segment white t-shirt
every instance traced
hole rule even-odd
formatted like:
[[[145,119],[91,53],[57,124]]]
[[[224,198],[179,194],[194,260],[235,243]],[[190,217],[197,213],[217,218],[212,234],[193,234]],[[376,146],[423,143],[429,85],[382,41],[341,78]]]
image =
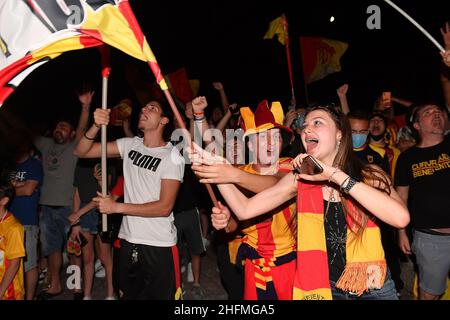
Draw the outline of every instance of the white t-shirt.
[[[140,204],[157,201],[160,197],[161,185],[161,179],[170,179],[182,182],[184,173],[184,159],[177,150],[169,143],[162,147],[150,148],[143,145],[143,138],[135,137],[118,139],[117,144],[120,154],[123,160],[124,188],[124,203]],[[120,238],[132,243],[163,247],[169,247],[175,245],[177,241],[176,229],[172,212],[168,217],[152,217],[124,216],[119,233]]]

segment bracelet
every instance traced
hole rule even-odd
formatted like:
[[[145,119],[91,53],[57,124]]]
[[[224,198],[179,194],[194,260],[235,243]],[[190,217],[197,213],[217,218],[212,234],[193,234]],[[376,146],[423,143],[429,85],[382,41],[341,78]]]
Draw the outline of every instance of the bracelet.
[[[194,117],[194,121],[202,121],[206,119],[206,117],[204,116],[199,118],[195,117],[195,114]]]
[[[328,180],[329,183],[331,183],[331,180],[332,178],[336,173],[342,171],[338,168],[336,168],[336,169],[330,176]]]
[[[84,137],[88,140],[94,141],[96,137],[90,138],[92,137],[88,137],[86,134],[86,130],[84,133]]]
[[[98,124],[94,123],[95,127],[98,127],[96,128],[101,129],[101,125],[96,125]]]
[[[204,115],[204,112],[202,111],[200,112],[193,112],[194,115],[199,115],[200,116]]]
[[[344,187],[342,187],[343,183],[340,188],[343,193],[348,194],[349,194],[350,191],[357,182],[354,178],[352,178],[349,176],[344,182],[348,180],[348,182],[346,186]]]

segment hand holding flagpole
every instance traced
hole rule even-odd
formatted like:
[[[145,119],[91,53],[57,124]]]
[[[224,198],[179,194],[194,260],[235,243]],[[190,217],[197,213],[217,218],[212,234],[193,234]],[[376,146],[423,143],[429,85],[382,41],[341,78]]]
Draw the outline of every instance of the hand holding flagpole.
[[[429,38],[433,43],[442,53],[445,52],[444,48],[440,45],[438,41],[431,36],[428,32],[411,17],[404,11],[391,1],[389,0],[383,0],[387,3],[400,13],[422,32],[425,36]]]

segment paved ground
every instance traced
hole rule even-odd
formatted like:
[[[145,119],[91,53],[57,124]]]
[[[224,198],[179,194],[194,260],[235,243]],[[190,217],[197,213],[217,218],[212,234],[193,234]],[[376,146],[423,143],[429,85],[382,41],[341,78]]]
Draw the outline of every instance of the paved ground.
[[[213,246],[209,246],[205,255],[202,259],[202,267],[201,282],[205,300],[223,300],[227,299],[227,295],[221,283],[216,261],[216,256],[212,247]],[[405,283],[404,291],[402,291],[401,298],[407,300],[413,299],[412,291],[413,277],[413,264],[409,261],[402,264],[402,278]],[[94,278],[93,295],[93,299],[100,300],[105,298],[106,291],[104,278]],[[183,287],[185,291],[184,300],[192,300],[192,295],[191,289],[192,287],[192,283],[187,282],[187,272],[182,273]],[[63,300],[69,300],[73,299],[73,293],[65,288],[64,292],[56,299]],[[65,275],[64,276],[64,283],[66,282]]]

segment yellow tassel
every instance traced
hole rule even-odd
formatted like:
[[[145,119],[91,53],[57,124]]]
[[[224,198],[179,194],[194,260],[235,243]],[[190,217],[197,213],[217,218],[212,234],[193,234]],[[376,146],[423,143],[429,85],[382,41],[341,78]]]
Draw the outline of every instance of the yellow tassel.
[[[356,294],[359,296],[371,288],[376,288],[378,289],[382,287],[384,283],[387,270],[386,263],[383,259],[383,261],[362,262],[348,263],[346,266],[344,271],[336,284],[336,288],[340,289],[346,292],[351,292]]]

